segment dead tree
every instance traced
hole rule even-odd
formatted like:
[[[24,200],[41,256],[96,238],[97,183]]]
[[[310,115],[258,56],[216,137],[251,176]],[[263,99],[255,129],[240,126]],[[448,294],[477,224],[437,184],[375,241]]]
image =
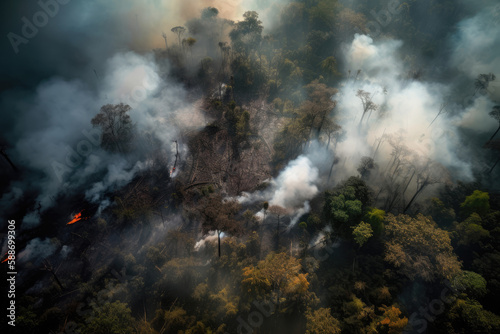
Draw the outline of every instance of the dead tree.
[[[272,214],[276,215],[278,220],[277,227],[277,238],[276,249],[278,252],[279,248],[279,244],[280,226],[280,219],[281,217],[286,215],[287,214],[287,210],[284,208],[280,206],[276,205],[271,205],[273,206],[269,206],[269,212]]]
[[[163,32],[162,35],[163,39],[164,37],[166,48],[167,51],[168,49],[167,36],[165,32]]]
[[[492,166],[488,172],[488,174],[490,174],[492,173],[494,169],[500,161],[500,140],[496,140],[494,141],[490,141],[483,147],[491,149],[497,152],[497,158],[495,162]]]
[[[488,141],[488,143],[492,141],[493,139],[497,134],[500,130],[500,105],[496,105],[498,106],[494,106],[492,110],[489,114],[492,118],[494,118],[499,124],[498,128],[490,138]]]
[[[375,111],[379,108],[378,107],[372,100],[373,96],[374,95],[370,93],[363,90],[358,90],[356,94],[357,97],[361,100],[363,108],[363,113],[359,123],[359,126],[361,126],[363,120],[366,114],[366,113]]]
[[[446,108],[447,104],[446,103],[442,103],[444,104],[441,104],[440,109],[438,113],[434,119],[432,121],[427,128],[429,128],[437,119],[440,115],[446,113]]]
[[[473,95],[474,97],[478,92],[483,93],[489,92],[488,91],[489,83],[497,78],[496,77],[493,73],[488,73],[490,74],[479,74],[475,81],[474,85],[475,87],[475,91]]]
[[[9,164],[14,170],[14,171],[18,172],[19,171],[18,169],[11,160],[5,151],[5,147],[1,147],[0,149],[0,153],[6,160]]]
[[[428,186],[432,184],[438,183],[438,177],[435,177],[434,174],[438,168],[438,166],[434,164],[429,160],[425,165],[418,169],[417,173],[416,186],[416,190],[414,194],[404,209],[403,213],[406,213],[413,203],[419,194]],[[441,174],[444,174],[444,171],[441,171]],[[438,174],[440,173],[435,173]]]
[[[53,276],[56,282],[63,291],[65,290],[63,286],[58,278],[56,274],[57,270],[57,268],[54,272],[54,269],[50,262],[47,260],[43,260],[44,267],[40,269],[43,269],[41,270],[49,271]]]

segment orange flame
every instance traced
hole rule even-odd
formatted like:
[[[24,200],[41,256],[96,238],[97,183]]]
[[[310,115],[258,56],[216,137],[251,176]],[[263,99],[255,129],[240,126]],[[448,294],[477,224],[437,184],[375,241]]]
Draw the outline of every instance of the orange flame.
[[[12,259],[12,255],[7,256],[3,261],[0,262],[2,263],[7,262],[7,261]],[[7,255],[7,252],[4,254]]]
[[[88,217],[82,217],[82,215],[83,209],[81,212],[77,213],[71,221],[66,224],[68,225],[73,224],[83,219],[88,219]]]

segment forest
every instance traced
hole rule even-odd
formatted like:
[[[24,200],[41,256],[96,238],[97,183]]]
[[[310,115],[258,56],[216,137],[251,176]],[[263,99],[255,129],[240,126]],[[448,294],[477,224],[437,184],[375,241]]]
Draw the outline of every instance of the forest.
[[[495,0],[248,0],[147,0],[31,1],[2,1],[0,26],[3,36],[0,82],[0,196],[2,333],[45,334],[181,334],[278,333],[295,334],[500,333],[500,185],[500,34],[500,3]]]

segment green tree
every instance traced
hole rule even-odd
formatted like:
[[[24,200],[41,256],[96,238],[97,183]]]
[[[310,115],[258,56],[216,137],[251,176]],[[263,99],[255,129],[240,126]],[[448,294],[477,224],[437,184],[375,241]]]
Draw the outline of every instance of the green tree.
[[[475,190],[471,195],[467,196],[464,202],[460,204],[461,212],[463,216],[467,217],[471,215],[472,213],[476,213],[482,216],[486,215],[490,210],[489,195],[487,192],[483,192],[479,190]]]
[[[373,236],[373,230],[370,224],[363,222],[362,222],[357,225],[351,228],[354,230],[352,231],[353,237],[356,243],[361,247],[366,243],[371,236]]]
[[[455,211],[451,208],[446,207],[443,201],[438,198],[434,197],[431,199],[430,210],[429,210],[432,217],[440,226],[449,226],[455,221],[456,217]]]
[[[481,217],[476,213],[474,213],[465,220],[457,225],[456,230],[458,234],[458,245],[470,245],[476,243],[481,239],[486,238],[490,236],[490,232],[481,226],[482,221]]]
[[[485,279],[479,274],[472,271],[467,271],[463,270],[452,280],[452,286],[456,289],[460,291],[466,292],[470,297],[475,298],[481,298],[486,295],[487,291],[487,283]]]
[[[312,6],[309,10],[309,21],[313,30],[329,31],[333,30],[336,19],[336,15],[340,7],[337,0],[319,0],[316,6]]]
[[[366,221],[370,224],[372,229],[375,236],[379,236],[382,232],[384,228],[384,221],[386,212],[383,210],[376,208],[370,208],[363,219]]]
[[[88,323],[83,329],[83,334],[131,334],[135,333],[134,326],[135,319],[131,315],[131,311],[127,304],[118,301],[111,303],[108,302],[99,307],[94,307],[92,316],[90,318]]]
[[[229,35],[232,42],[233,48],[236,52],[243,53],[246,55],[249,55],[251,50],[257,50],[259,46],[262,39],[262,33],[263,29],[262,22],[258,18],[258,13],[254,11],[248,11],[243,14],[244,20],[236,23],[234,28]]]
[[[352,236],[352,232],[351,227],[357,224],[360,220],[363,210],[363,202],[356,198],[356,192],[354,187],[350,186],[344,186],[332,193],[326,191],[325,202],[323,209],[325,216],[332,225],[333,225],[335,233],[344,237],[349,238]]]
[[[496,333],[500,332],[500,317],[492,312],[485,310],[481,304],[475,300],[471,299],[457,299],[445,315],[447,319],[443,319],[446,325],[447,330],[453,333]]]

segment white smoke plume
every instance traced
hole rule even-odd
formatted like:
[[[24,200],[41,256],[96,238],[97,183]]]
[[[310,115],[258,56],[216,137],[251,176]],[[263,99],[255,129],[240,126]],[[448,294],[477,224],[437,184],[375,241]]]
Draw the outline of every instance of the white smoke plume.
[[[31,261],[36,265],[40,263],[43,259],[48,257],[55,253],[58,247],[57,245],[53,243],[50,239],[46,238],[45,239],[35,238],[30,241],[26,246],[18,255],[19,262],[25,263]]]
[[[205,247],[207,242],[214,243],[216,243],[218,240],[217,232],[213,231],[211,232],[209,232],[208,235],[207,235],[196,242],[194,246],[195,251],[199,251],[201,249]],[[225,235],[223,231],[220,236],[221,240],[225,237]]]
[[[386,167],[391,159],[391,147],[386,140],[381,142],[380,150],[374,155],[376,145],[384,134],[391,136],[393,141],[407,148],[417,162],[430,159],[444,166],[453,173],[453,177],[470,182],[473,178],[472,162],[457,154],[463,146],[459,137],[460,125],[472,126],[475,122],[471,118],[480,114],[483,121],[488,113],[491,103],[484,101],[477,101],[474,106],[474,116],[456,109],[456,105],[450,102],[450,88],[440,83],[407,80],[407,69],[399,54],[403,42],[391,40],[386,40],[375,42],[368,36],[356,35],[352,43],[345,51],[345,59],[349,68],[362,70],[356,79],[351,78],[344,83],[338,98],[337,120],[346,132],[346,139],[337,145],[336,155],[343,161],[335,169],[335,175],[345,177],[354,172],[362,156],[372,156],[381,168]],[[371,100],[378,108],[363,115],[363,103],[357,94],[359,90],[367,92]],[[481,129],[485,124],[480,124]]]

